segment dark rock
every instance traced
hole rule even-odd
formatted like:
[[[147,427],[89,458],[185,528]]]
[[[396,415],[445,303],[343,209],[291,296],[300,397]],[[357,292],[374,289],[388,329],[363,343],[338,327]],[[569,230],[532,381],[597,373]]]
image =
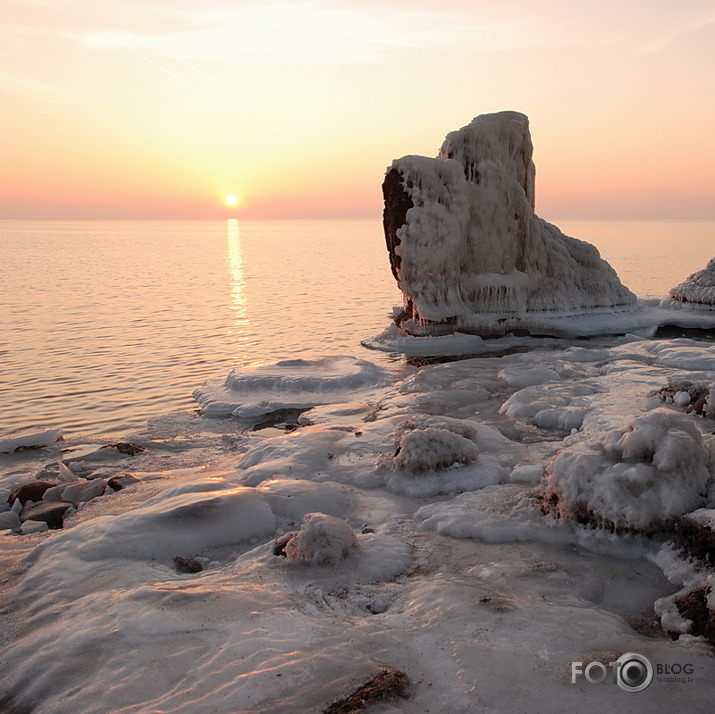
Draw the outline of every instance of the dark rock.
[[[703,583],[674,599],[676,605],[681,616],[692,622],[689,634],[696,637],[703,636],[711,645],[715,646],[715,611],[708,608],[709,585]]]
[[[273,553],[275,556],[288,557],[285,550],[286,546],[290,540],[295,534],[295,532],[290,532],[276,538],[274,545]]]
[[[323,714],[357,714],[373,704],[383,700],[396,697],[408,698],[410,682],[408,675],[404,672],[393,668],[389,668],[381,671],[359,686],[349,695],[331,704],[323,710]]]
[[[127,442],[116,442],[118,443],[108,444],[102,447],[103,449],[114,448],[120,453],[133,456],[146,450],[145,448],[135,444]]]
[[[675,539],[676,543],[690,556],[712,566],[715,562],[715,531],[712,525],[715,521],[715,510],[702,509],[685,515],[679,523]]]
[[[65,514],[69,509],[74,508],[74,504],[64,501],[43,502],[24,508],[19,515],[21,523],[30,520],[47,522],[49,529],[61,529],[63,526],[63,519]]]
[[[269,428],[279,428],[288,431],[293,431],[299,427],[298,417],[308,408],[296,408],[286,407],[269,412],[263,415],[253,426],[250,431],[257,431]]]
[[[391,168],[386,175],[382,187],[384,201],[383,222],[385,237],[393,276],[399,283],[399,271],[401,259],[396,249],[400,242],[397,232],[407,221],[407,213],[414,205],[412,200],[402,185],[402,178],[397,168]]]
[[[57,484],[47,481],[34,481],[22,485],[13,490],[8,499],[9,504],[13,504],[18,498],[23,505],[28,501],[38,502],[42,500],[44,493],[50,488],[54,487]]]
[[[195,559],[191,558],[185,558],[177,555],[173,560],[175,567],[179,572],[188,574],[200,572],[203,570],[202,564]]]
[[[111,477],[107,482],[107,485],[114,490],[117,491],[132,485],[139,483],[139,479],[129,474]]]

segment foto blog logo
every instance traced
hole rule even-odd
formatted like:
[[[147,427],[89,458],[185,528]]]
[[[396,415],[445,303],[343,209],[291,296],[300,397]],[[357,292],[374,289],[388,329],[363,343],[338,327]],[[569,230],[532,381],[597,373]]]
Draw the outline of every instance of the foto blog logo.
[[[630,652],[623,655],[616,660],[607,664],[597,661],[593,661],[584,666],[583,662],[571,662],[571,678],[572,684],[576,683],[578,677],[583,676],[590,684],[601,684],[611,677],[611,682],[618,685],[623,690],[629,692],[639,692],[644,690],[651,684],[654,674],[654,668],[649,659],[642,654]]]

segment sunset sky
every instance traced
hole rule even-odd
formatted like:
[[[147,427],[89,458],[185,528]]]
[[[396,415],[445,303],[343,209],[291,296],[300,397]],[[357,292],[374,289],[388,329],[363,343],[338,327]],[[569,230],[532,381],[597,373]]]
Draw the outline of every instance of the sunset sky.
[[[314,0],[153,0],[2,0],[0,31],[0,134],[2,138],[0,218],[126,218],[313,217],[380,218],[382,175],[392,159],[407,154],[436,155],[445,134],[484,112],[513,109],[529,115],[537,170],[537,212],[546,218],[609,218],[632,217],[715,218],[715,6],[711,0],[539,0]],[[235,208],[223,203],[228,194],[239,198]]]

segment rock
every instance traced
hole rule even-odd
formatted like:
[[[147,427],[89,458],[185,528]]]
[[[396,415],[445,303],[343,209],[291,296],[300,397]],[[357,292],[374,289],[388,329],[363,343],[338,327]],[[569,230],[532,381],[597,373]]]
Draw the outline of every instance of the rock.
[[[701,508],[684,515],[679,525],[677,536],[677,542],[690,556],[706,562],[711,566],[715,564],[715,509]]]
[[[410,682],[408,675],[403,671],[389,667],[375,674],[348,695],[332,703],[323,710],[322,714],[356,714],[376,703],[395,698],[409,698]]]
[[[62,494],[63,501],[69,501],[75,504],[88,501],[99,496],[103,495],[106,487],[106,481],[99,479],[88,481],[82,481],[67,485]]]
[[[117,443],[105,445],[101,449],[115,448],[119,453],[128,455],[133,456],[146,450],[145,448],[135,444],[127,442],[117,442]]]
[[[710,260],[705,268],[691,275],[685,280],[670,290],[669,295],[672,299],[682,302],[697,304],[715,307],[715,257]]]
[[[7,501],[12,504],[18,498],[23,505],[28,501],[38,502],[42,500],[45,493],[48,489],[55,487],[56,484],[48,481],[34,481],[22,485],[13,490]]]
[[[698,585],[689,590],[673,597],[681,617],[690,622],[689,634],[696,637],[704,637],[711,646],[715,646],[715,610],[709,606],[710,585],[706,582]]]
[[[300,527],[297,531],[284,535],[277,540],[273,551],[275,555],[287,557],[288,560],[305,564],[324,567],[336,565],[349,556],[357,545],[357,541],[352,529],[346,521],[323,513],[307,513],[303,519]]]
[[[115,476],[108,479],[107,485],[114,490],[117,491],[132,485],[139,483],[139,479],[129,474],[125,474],[121,476]]]
[[[59,529],[63,527],[63,519],[66,513],[70,509],[74,509],[74,504],[66,501],[61,501],[57,502],[52,501],[48,502],[43,502],[24,508],[18,517],[22,523],[29,520],[38,521],[44,521],[50,529]]]
[[[556,311],[578,314],[588,310],[636,305],[636,297],[619,280],[614,270],[602,259],[594,246],[567,236],[535,214],[535,171],[527,116],[513,111],[478,116],[467,126],[446,136],[438,158],[408,156],[395,160],[387,172],[383,186],[384,204],[383,222],[392,271],[403,294],[403,308],[395,322],[409,334],[446,334],[455,330],[483,335],[499,335],[515,330],[536,329],[528,318],[529,313]]]
[[[192,574],[203,571],[203,566],[198,560],[191,558],[184,558],[180,556],[177,556],[172,559],[177,570],[182,573]]]

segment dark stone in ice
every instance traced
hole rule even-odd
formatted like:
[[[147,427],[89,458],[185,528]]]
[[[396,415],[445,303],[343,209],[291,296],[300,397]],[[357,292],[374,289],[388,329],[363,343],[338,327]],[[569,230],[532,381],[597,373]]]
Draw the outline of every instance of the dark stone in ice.
[[[139,479],[129,474],[124,474],[126,475],[112,477],[107,481],[107,485],[114,490],[117,491],[140,482]]]
[[[288,557],[285,551],[286,546],[290,540],[297,533],[293,532],[290,532],[277,538],[274,543],[273,554],[276,556]]]
[[[203,571],[203,566],[196,559],[190,558],[184,558],[180,556],[176,556],[173,560],[175,566],[178,571],[184,573],[195,573]]]
[[[299,427],[298,417],[308,408],[300,408],[286,407],[269,412],[261,416],[259,421],[254,424],[250,431],[257,431],[270,428],[278,428],[287,431],[293,431]]]
[[[49,529],[61,529],[63,526],[63,520],[65,513],[71,508],[75,508],[73,503],[62,501],[50,501],[43,502],[24,508],[19,515],[21,523],[28,520],[47,522]]]
[[[20,486],[13,490],[8,499],[9,504],[13,504],[18,498],[23,505],[28,501],[38,502],[42,500],[44,493],[50,488],[54,487],[57,484],[47,481],[34,481]]]
[[[715,646],[715,610],[711,610],[708,605],[709,584],[702,583],[673,600],[676,605],[681,616],[692,622],[689,634],[696,637],[703,636],[710,644]]]
[[[374,675],[367,681],[360,685],[349,695],[334,702],[323,710],[323,714],[355,714],[364,710],[371,705],[378,702],[396,697],[405,698],[409,697],[410,680],[406,672],[389,667]]]
[[[109,448],[114,448],[120,453],[133,456],[146,450],[145,448],[135,444],[127,442],[119,442],[112,444],[108,444],[100,448],[106,449]]]

